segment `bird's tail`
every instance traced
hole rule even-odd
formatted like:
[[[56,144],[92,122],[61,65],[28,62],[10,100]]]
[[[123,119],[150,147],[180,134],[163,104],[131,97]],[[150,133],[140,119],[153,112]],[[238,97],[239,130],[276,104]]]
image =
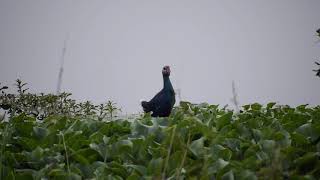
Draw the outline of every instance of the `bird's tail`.
[[[142,100],[141,105],[143,108],[144,112],[148,113],[148,112],[152,111],[151,110],[149,102],[143,101]]]

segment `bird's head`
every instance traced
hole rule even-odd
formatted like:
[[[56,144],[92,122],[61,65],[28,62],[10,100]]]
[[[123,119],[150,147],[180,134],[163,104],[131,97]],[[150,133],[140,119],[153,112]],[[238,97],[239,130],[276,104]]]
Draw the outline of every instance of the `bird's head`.
[[[170,68],[169,66],[164,66],[162,70],[163,77],[164,76],[170,76],[170,71],[171,73]]]

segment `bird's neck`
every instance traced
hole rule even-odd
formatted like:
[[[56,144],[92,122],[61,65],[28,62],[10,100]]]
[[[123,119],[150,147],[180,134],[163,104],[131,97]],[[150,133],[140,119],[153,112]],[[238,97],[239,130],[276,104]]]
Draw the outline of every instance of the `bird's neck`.
[[[173,92],[173,88],[169,78],[169,76],[163,76],[164,87],[162,88],[165,90],[172,90]]]

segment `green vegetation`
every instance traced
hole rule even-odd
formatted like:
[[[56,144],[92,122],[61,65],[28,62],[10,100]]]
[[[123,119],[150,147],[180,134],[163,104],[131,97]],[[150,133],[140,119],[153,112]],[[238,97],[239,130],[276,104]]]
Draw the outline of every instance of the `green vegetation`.
[[[77,103],[69,98],[70,94],[50,95],[42,95],[27,94],[22,83],[18,95],[6,94],[7,87],[1,89],[0,105],[9,115],[8,120],[0,121],[0,179],[141,179],[320,179],[320,106],[310,107],[303,105],[294,108],[270,103],[264,106],[257,103],[243,106],[239,113],[214,105],[210,105],[205,103],[196,105],[188,102],[181,102],[180,106],[176,107],[169,118],[153,118],[148,114],[130,120],[115,118],[114,113],[118,110],[112,102],[98,106],[93,105],[89,102],[85,103]]]
[[[58,95],[41,93],[40,95],[28,93],[29,88],[26,88],[27,83],[23,83],[21,80],[17,79],[15,84],[16,88],[17,94],[12,94],[6,93],[9,87],[5,86],[1,87],[1,82],[0,85],[0,108],[7,110],[11,117],[21,114],[29,115],[35,117],[40,120],[53,115],[62,115],[72,117],[93,117],[97,118],[101,120],[107,117],[111,119],[115,117],[121,110],[120,108],[116,107],[116,103],[110,101],[97,105],[95,105],[89,101],[79,103],[74,100],[70,98],[71,93],[62,93]]]

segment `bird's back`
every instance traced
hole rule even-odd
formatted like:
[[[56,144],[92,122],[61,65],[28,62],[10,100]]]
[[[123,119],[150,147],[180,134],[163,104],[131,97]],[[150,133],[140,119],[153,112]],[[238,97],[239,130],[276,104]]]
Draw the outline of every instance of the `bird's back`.
[[[169,116],[173,107],[175,103],[175,96],[173,91],[164,90],[163,88],[150,102],[153,104],[154,104],[154,108],[152,110],[153,114],[151,115],[154,117],[165,117]]]

